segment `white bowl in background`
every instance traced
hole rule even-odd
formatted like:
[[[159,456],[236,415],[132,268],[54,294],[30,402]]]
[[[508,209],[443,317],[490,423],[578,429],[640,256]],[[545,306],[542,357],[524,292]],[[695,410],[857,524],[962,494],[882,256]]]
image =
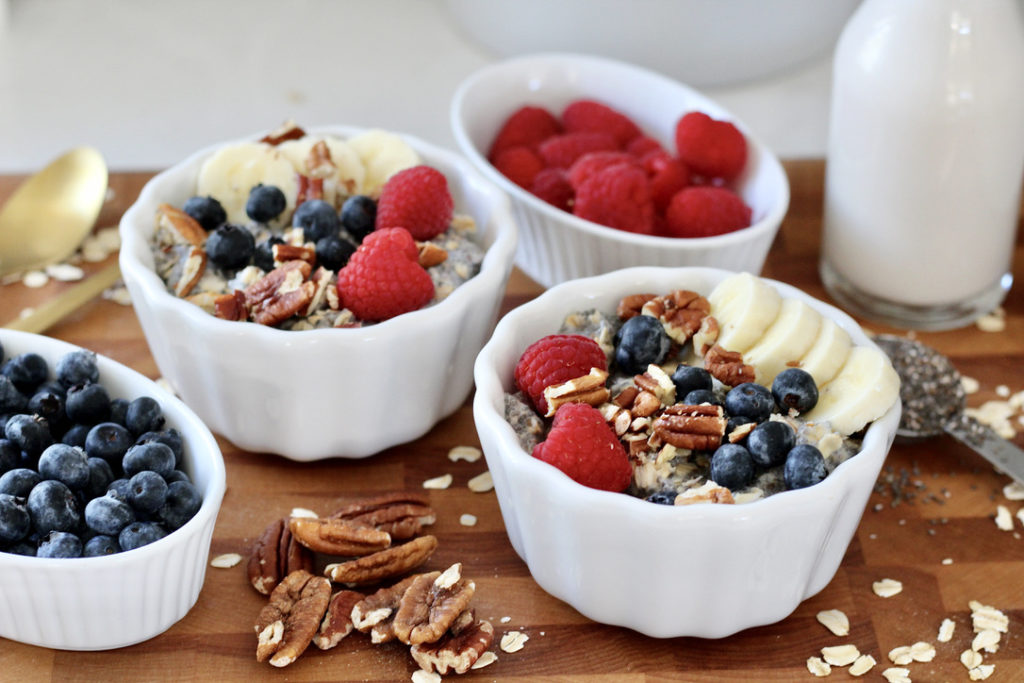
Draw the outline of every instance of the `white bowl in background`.
[[[900,416],[899,400],[867,429],[860,452],[836,468],[824,481],[807,488],[783,492],[748,504],[664,506],[627,495],[588,488],[524,451],[504,414],[503,394],[514,390],[513,369],[528,344],[558,330],[566,313],[591,308],[613,312],[619,299],[627,294],[688,289],[706,294],[730,273],[715,268],[632,268],[560,285],[506,314],[476,360],[474,418],[511,544],[542,588],[597,622],[627,627],[653,637],[724,637],[747,628],[777,622],[827,585],[839,567],[895,435]],[[790,286],[768,280],[784,297],[799,298],[846,330],[857,345],[873,344],[852,318]]]
[[[632,266],[704,266],[759,273],[789,204],[789,182],[777,158],[726,110],[692,88],[645,69],[609,59],[569,54],[540,54],[512,59],[482,68],[471,75],[458,87],[451,105],[451,129],[462,152],[485,176],[509,194],[521,237],[515,263],[529,276],[546,287],[572,279],[600,274]],[[677,120],[688,111],[698,110],[718,119],[729,119],[746,135],[748,146],[747,166],[733,186],[752,209],[752,225],[724,235],[699,238],[677,238],[642,235],[603,226],[580,218],[552,206],[507,179],[486,158],[492,142],[508,116],[524,105],[544,106],[557,117],[571,101],[581,98],[596,99],[628,116],[647,134],[657,139],[669,150],[674,150],[674,131]]]

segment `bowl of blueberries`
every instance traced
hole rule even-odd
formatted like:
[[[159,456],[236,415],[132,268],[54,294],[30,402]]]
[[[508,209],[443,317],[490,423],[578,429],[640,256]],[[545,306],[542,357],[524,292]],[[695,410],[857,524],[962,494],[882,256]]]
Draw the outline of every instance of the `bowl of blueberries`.
[[[6,605],[0,617],[0,637],[46,647],[74,650],[110,649],[134,644],[160,634],[182,618],[195,604],[203,582],[213,528],[225,489],[225,468],[219,448],[210,431],[181,401],[142,375],[110,359],[59,340],[5,329],[0,335],[0,577]]]

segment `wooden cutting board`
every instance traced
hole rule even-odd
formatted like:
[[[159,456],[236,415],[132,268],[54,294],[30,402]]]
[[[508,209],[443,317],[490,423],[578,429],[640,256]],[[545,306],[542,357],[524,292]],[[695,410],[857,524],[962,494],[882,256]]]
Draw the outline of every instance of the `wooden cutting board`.
[[[957,660],[972,640],[968,601],[977,600],[1005,611],[1011,622],[997,653],[984,655],[996,667],[990,681],[1024,681],[1024,527],[1018,519],[1013,532],[999,530],[993,520],[998,504],[1016,513],[1024,503],[1005,500],[1002,489],[1008,481],[974,453],[946,438],[894,447],[842,565],[832,582],[785,620],[718,640],[683,638],[660,640],[590,621],[538,588],[508,542],[494,493],[472,493],[465,484],[486,469],[484,461],[451,463],[446,454],[455,445],[479,445],[468,403],[421,439],[362,461],[333,460],[304,464],[242,451],[219,438],[227,466],[227,490],[213,538],[211,554],[243,553],[268,522],[299,506],[327,512],[339,501],[375,491],[405,488],[419,490],[423,481],[449,472],[455,478],[450,489],[429,493],[439,516],[432,530],[441,543],[428,568],[441,569],[458,560],[477,585],[476,614],[493,622],[497,636],[514,629],[530,636],[522,651],[498,653],[496,663],[467,675],[466,680],[646,681],[780,681],[811,680],[804,662],[825,646],[850,643],[879,662],[865,680],[880,680],[890,649],[924,640],[937,646],[934,661],[909,664],[913,681],[968,681],[967,671]],[[251,679],[408,681],[417,668],[402,645],[371,646],[365,636],[353,635],[329,652],[312,649],[282,672],[255,661],[254,618],[266,600],[247,584],[244,564],[228,569],[209,568],[199,600],[189,614],[165,633],[137,646],[106,652],[61,652],[0,640],[0,680],[236,680]],[[916,336],[952,357],[961,371],[981,384],[970,404],[998,398],[997,386],[1024,391],[1024,290],[1019,284],[1006,299],[1006,330],[986,333],[975,327]],[[763,272],[827,300],[817,274],[823,190],[823,161],[787,161],[792,189],[791,207]],[[48,333],[108,355],[154,378],[159,375],[131,308],[98,298]],[[34,291],[18,283],[0,287],[0,320],[7,320],[70,285],[54,282]],[[115,223],[151,173],[114,173],[100,225]],[[517,271],[509,283],[503,311],[537,296],[541,289]],[[815,620],[817,611],[841,609],[850,619],[849,637],[834,636]],[[887,599],[873,594],[872,583],[884,577],[902,581],[903,592]],[[944,617],[957,624],[952,641],[940,644],[935,637]],[[10,194],[22,178],[0,176],[0,202]],[[1024,248],[1018,238],[1014,274],[1024,282]],[[475,527],[459,524],[464,512],[477,516]],[[833,669],[832,678],[849,679],[845,669]],[[88,264],[89,273],[106,264]],[[869,324],[874,331],[895,331]]]

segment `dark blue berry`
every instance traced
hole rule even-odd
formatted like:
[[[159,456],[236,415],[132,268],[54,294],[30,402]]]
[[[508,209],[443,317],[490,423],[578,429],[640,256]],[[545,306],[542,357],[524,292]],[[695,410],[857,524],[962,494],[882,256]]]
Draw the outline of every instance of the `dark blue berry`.
[[[136,516],[131,506],[127,503],[110,496],[100,496],[89,501],[85,508],[84,514],[86,525],[95,532],[106,535],[115,536],[128,525],[136,521]]]
[[[124,455],[130,447],[134,444],[135,440],[133,436],[126,427],[112,422],[102,422],[92,427],[86,436],[85,449],[88,457],[99,457],[119,466]]]
[[[676,492],[671,490],[662,490],[648,495],[645,499],[646,501],[658,504],[673,506],[677,496]]]
[[[749,382],[739,384],[728,391],[725,397],[725,410],[730,415],[740,415],[748,417],[757,422],[766,421],[775,409],[775,402],[770,390],[759,384]]]
[[[155,513],[166,501],[168,490],[168,485],[164,478],[157,473],[146,470],[133,475],[129,481],[129,503],[137,510],[147,513]]]
[[[129,478],[142,471],[150,470],[166,478],[175,468],[175,456],[171,448],[164,444],[155,441],[142,444],[132,445],[125,454],[122,460],[122,465],[125,475]]]
[[[70,427],[64,434],[61,439],[61,443],[78,447],[85,448],[86,439],[89,432],[93,426],[77,424]]]
[[[199,196],[192,196],[183,204],[183,211],[197,221],[203,229],[209,232],[215,229],[227,220],[226,211],[218,200],[210,196],[203,197]]]
[[[64,421],[66,418],[64,406],[64,395],[49,388],[44,388],[33,394],[28,403],[26,411],[44,418],[51,424],[57,424]]]
[[[278,217],[285,210],[287,202],[284,194],[277,186],[259,184],[251,189],[246,204],[246,214],[254,221],[261,223],[267,223]]]
[[[699,405],[703,403],[708,403],[715,405],[724,406],[724,402],[714,391],[705,389],[697,389],[686,394],[681,401],[676,401],[689,405]]]
[[[344,202],[340,214],[341,223],[345,230],[359,243],[375,228],[377,205],[376,201],[366,195],[353,195]]]
[[[122,398],[115,398],[111,400],[109,421],[124,426],[126,422],[127,409],[129,404],[129,400]]]
[[[813,375],[799,368],[788,368],[777,375],[773,381],[771,390],[775,400],[783,412],[793,409],[800,413],[805,413],[814,408],[817,403],[819,394]]]
[[[6,375],[0,374],[0,413],[19,413],[25,410],[29,399],[22,393]]]
[[[20,467],[9,470],[0,476],[0,493],[8,494],[23,498],[28,496],[34,487],[42,481],[42,477],[33,469]]]
[[[745,488],[753,481],[755,470],[753,459],[748,449],[738,444],[723,444],[714,452],[710,465],[710,478],[719,485],[734,491]]]
[[[168,475],[165,479],[168,484],[170,484],[176,481],[185,481],[191,483],[191,479],[187,473],[180,469],[176,469]]]
[[[135,522],[125,527],[120,533],[118,537],[119,545],[123,551],[132,550],[154,542],[166,536],[166,532],[156,523],[152,522]]]
[[[53,530],[62,531],[74,531],[81,522],[81,514],[78,501],[74,493],[64,484],[55,480],[43,480],[33,488],[27,497],[28,510],[32,518],[34,529],[41,534],[46,534]]]
[[[226,270],[233,270],[245,267],[253,256],[255,249],[255,243],[252,233],[244,227],[229,223],[225,223],[213,231],[209,236],[205,245],[206,252],[211,262]]]
[[[662,363],[669,352],[671,341],[659,320],[651,316],[637,315],[626,321],[615,335],[615,361],[623,372],[630,374],[640,374],[646,371],[648,365]]]
[[[87,350],[76,350],[64,355],[58,361],[55,367],[56,380],[66,388],[81,384],[98,382],[99,372],[95,353]]]
[[[316,242],[316,256],[318,265],[333,271],[337,271],[345,265],[356,249],[355,245],[344,239],[335,235],[322,238]]]
[[[320,198],[303,201],[295,211],[292,221],[293,225],[302,228],[304,241],[315,243],[326,237],[338,235],[341,225],[338,214],[332,205]]]
[[[23,539],[29,534],[31,527],[31,519],[27,508],[25,499],[8,494],[0,494],[0,541],[7,543],[17,542]]]
[[[11,416],[7,421],[4,428],[4,436],[28,455],[35,456],[39,454],[52,443],[48,425],[44,419],[25,414]]]
[[[165,421],[160,404],[154,399],[148,396],[141,396],[131,401],[127,409],[125,425],[135,436],[160,429]]]
[[[75,534],[62,531],[52,531],[39,544],[36,556],[42,558],[76,558],[82,556],[83,547],[81,539]]]
[[[143,444],[153,442],[161,443],[171,448],[175,456],[175,467],[180,466],[183,456],[183,442],[180,434],[175,428],[170,428],[165,430],[147,432],[138,437],[135,444]]]
[[[12,442],[4,438],[0,438],[0,475],[19,466],[21,454],[20,449]]]
[[[789,424],[779,421],[766,421],[756,426],[747,438],[747,447],[757,465],[764,467],[770,467],[781,465],[785,462],[787,454],[793,447],[795,443],[795,432]]]
[[[37,553],[36,543],[25,540],[14,544],[6,548],[3,552],[17,555],[34,557]]]
[[[90,472],[85,451],[62,443],[57,443],[46,448],[40,456],[38,464],[38,471],[44,479],[53,479],[61,482],[73,490],[83,489],[89,482]]]
[[[186,481],[175,481],[168,486],[166,501],[156,514],[167,530],[174,530],[179,528],[187,522],[197,513],[201,506],[201,497],[194,485]]]
[[[28,352],[9,358],[0,368],[0,373],[8,377],[20,391],[27,394],[31,393],[39,385],[46,381],[49,373],[48,363],[39,354]]]
[[[87,459],[87,463],[89,470],[89,480],[84,490],[89,499],[104,495],[115,478],[113,471],[109,463],[105,459],[96,457],[91,457]]]
[[[689,392],[700,389],[711,391],[713,388],[713,380],[711,375],[706,369],[696,366],[691,366],[680,363],[671,376],[671,378],[676,388],[676,396],[680,398],[686,396]]]
[[[800,444],[790,450],[786,458],[783,473],[784,480],[788,489],[802,488],[816,484],[824,479],[827,475],[824,459],[822,454],[818,448],[809,444]]]
[[[106,495],[114,497],[126,503],[129,501],[130,493],[130,486],[129,479],[125,478],[121,478],[115,480],[110,483],[107,489]]]
[[[253,263],[262,270],[266,272],[272,271],[275,267],[273,249],[274,245],[284,244],[284,240],[281,237],[274,235],[256,245],[253,256]]]
[[[82,557],[95,557],[111,555],[120,552],[120,547],[116,538],[114,537],[100,534],[93,537],[87,541],[83,549]]]
[[[72,422],[84,424],[95,424],[109,420],[111,400],[106,390],[101,384],[90,383],[82,385],[76,385],[68,389],[65,405],[65,409],[68,417]]]

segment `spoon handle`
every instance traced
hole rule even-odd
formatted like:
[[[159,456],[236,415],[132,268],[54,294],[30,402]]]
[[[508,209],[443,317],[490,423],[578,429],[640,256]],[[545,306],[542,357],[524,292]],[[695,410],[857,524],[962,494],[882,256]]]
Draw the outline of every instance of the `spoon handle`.
[[[27,315],[11,321],[3,326],[6,328],[35,333],[41,333],[95,297],[118,280],[120,273],[117,261],[92,275],[82,282],[66,290],[38,307]]]
[[[972,418],[962,414],[947,423],[944,427],[945,431],[959,441],[975,451],[1004,473],[1024,485],[1024,450],[995,433],[992,429]]]

